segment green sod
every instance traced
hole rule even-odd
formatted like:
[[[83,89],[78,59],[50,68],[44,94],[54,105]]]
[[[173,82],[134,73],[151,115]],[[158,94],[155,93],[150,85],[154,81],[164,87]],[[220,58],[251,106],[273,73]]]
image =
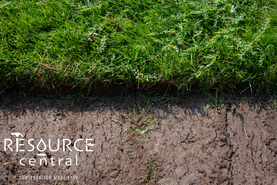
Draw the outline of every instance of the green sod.
[[[268,89],[276,89],[277,83],[277,2],[273,0],[131,0],[99,0],[95,1],[69,0],[46,0],[42,1],[28,0],[0,1],[0,83],[16,85],[25,82],[33,83],[40,87],[46,87],[52,84],[56,86],[87,87],[96,82],[104,83],[117,82],[131,83],[135,79],[140,87],[152,85],[156,83],[171,83],[183,90],[196,83],[203,90],[219,89],[224,90],[230,89],[239,84],[248,84],[251,88]]]

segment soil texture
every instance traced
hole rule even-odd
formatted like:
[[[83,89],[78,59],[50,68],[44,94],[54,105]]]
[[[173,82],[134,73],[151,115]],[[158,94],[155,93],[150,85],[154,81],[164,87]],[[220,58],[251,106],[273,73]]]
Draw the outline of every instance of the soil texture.
[[[41,94],[29,95],[21,91],[11,91],[0,96],[0,184],[70,184],[115,185],[166,184],[195,185],[212,184],[229,185],[250,184],[262,184],[277,185],[277,110],[269,103],[267,97],[241,96],[232,96],[217,108],[209,108],[209,99],[200,95],[190,95],[171,97],[153,97],[146,99],[140,95],[136,97],[131,96],[121,97],[92,96],[70,95]],[[51,140],[52,151],[48,148]],[[42,138],[46,147],[40,142]],[[54,151],[58,146],[59,150]],[[73,142],[79,139],[77,143]]]

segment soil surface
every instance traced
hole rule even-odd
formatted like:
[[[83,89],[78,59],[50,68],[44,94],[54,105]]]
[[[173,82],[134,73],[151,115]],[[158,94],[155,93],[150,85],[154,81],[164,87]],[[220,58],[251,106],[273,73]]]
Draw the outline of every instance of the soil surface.
[[[94,185],[121,184],[129,185],[152,184],[178,184],[182,185],[197,184],[227,184],[273,184],[277,185],[277,110],[268,101],[266,97],[240,96],[233,96],[226,100],[219,109],[209,107],[209,99],[200,95],[187,95],[175,97],[149,97],[137,96],[135,101],[135,97],[131,96],[121,97],[111,97],[99,96],[89,97],[78,95],[67,95],[41,94],[31,95],[21,91],[11,91],[0,95],[0,175],[0,184],[90,184]]]

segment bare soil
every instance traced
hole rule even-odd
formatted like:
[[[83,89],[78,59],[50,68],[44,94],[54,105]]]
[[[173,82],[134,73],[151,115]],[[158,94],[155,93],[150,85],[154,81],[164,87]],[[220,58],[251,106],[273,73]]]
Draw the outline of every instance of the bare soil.
[[[48,94],[29,95],[21,91],[10,91],[0,97],[0,143],[1,147],[0,156],[0,184],[90,184],[94,185],[121,184],[129,185],[152,184],[178,184],[182,185],[197,184],[218,184],[222,185],[241,184],[277,184],[277,110],[273,108],[266,97],[240,96],[233,96],[224,102],[220,109],[210,108],[206,109],[209,102],[207,98],[200,95],[189,95],[174,97],[166,97],[171,99],[165,103],[153,104],[146,111],[142,111],[146,104],[142,101],[142,97],[138,97],[135,105],[133,96],[119,97],[97,96],[93,97],[79,96],[59,96]],[[34,158],[38,161],[39,150],[19,152],[8,150],[4,151],[4,139],[8,138],[15,142],[15,136],[10,135],[16,132],[22,133],[26,147],[28,139],[33,139],[36,145],[41,137],[46,141],[51,138],[54,144],[58,139],[68,138],[73,141],[79,139],[94,138],[93,152],[62,151],[54,152],[46,150],[48,161],[51,157],[60,158],[73,158],[78,157],[78,166],[73,162],[71,166],[59,165],[53,166],[49,164],[31,166],[28,162],[29,158]],[[27,179],[31,177],[44,177],[48,175],[48,179]],[[25,158],[25,167],[19,164],[21,158]],[[85,147],[77,145],[80,149]],[[143,133],[148,127],[148,131]]]

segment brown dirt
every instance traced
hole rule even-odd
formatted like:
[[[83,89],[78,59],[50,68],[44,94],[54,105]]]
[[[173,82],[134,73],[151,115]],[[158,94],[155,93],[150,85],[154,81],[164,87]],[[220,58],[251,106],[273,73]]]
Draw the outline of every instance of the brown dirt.
[[[178,97],[163,104],[155,105],[145,113],[139,112],[143,109],[135,109],[134,97],[128,96],[124,98],[114,97],[87,97],[83,96],[75,97],[62,96],[59,98],[50,94],[39,94],[32,96],[20,91],[12,91],[2,94],[0,112],[0,143],[1,147],[0,156],[0,184],[7,184],[102,184],[126,184],[178,184],[182,185],[197,184],[273,184],[277,184],[277,109],[272,109],[266,98],[246,96],[242,102],[243,97],[234,96],[224,103],[220,110],[210,108],[201,116],[207,106],[208,99],[199,95],[189,95]],[[63,151],[53,152],[46,150],[47,158],[74,158],[78,155],[78,164],[55,166],[48,165],[22,166],[18,161],[23,158],[35,158],[39,161],[38,150],[27,152],[4,151],[4,139],[9,138],[15,143],[15,137],[10,134],[15,132],[20,132],[23,136],[27,147],[27,140],[33,138],[35,145],[42,137],[46,141],[51,138],[54,144],[58,139],[68,138],[73,141],[82,138],[94,138],[95,144],[93,152],[61,152]],[[51,179],[39,180],[21,179],[27,176],[53,177]],[[155,120],[151,126],[152,130],[143,136],[138,132],[146,129],[151,121]],[[142,98],[138,96],[138,105],[144,106]],[[54,179],[54,176],[64,177],[69,179]],[[82,144],[77,146],[84,148]]]

